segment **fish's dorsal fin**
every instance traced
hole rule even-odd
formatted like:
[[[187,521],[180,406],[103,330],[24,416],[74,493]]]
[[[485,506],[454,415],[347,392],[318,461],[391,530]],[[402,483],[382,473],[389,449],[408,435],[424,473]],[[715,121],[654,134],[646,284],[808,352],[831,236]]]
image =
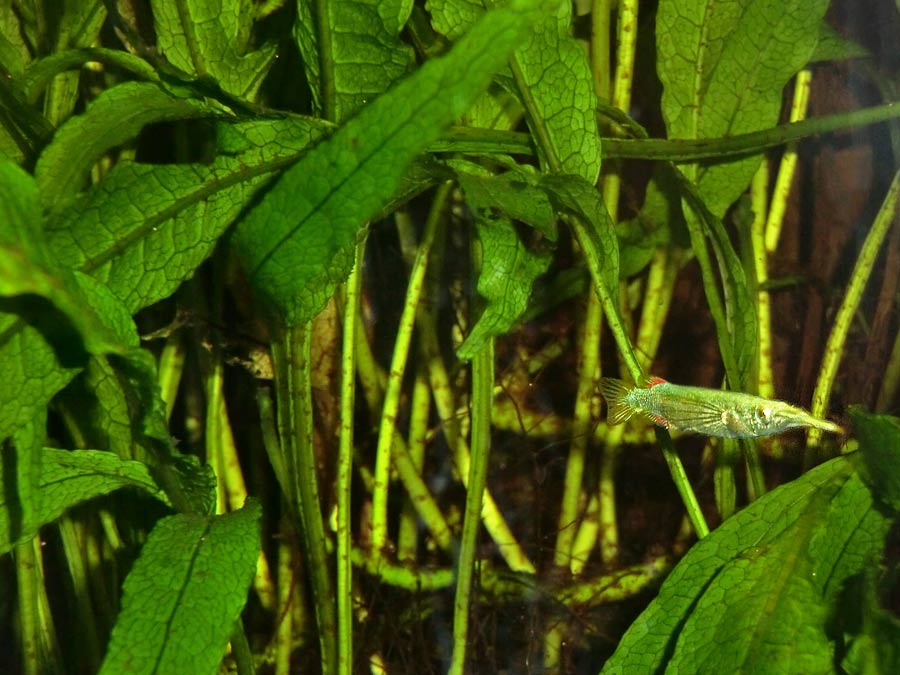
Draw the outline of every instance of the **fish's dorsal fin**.
[[[608,410],[608,422],[611,426],[626,422],[631,417],[634,412],[632,406],[627,403],[626,399],[632,388],[629,384],[621,380],[614,378],[600,378],[598,387],[607,404]]]

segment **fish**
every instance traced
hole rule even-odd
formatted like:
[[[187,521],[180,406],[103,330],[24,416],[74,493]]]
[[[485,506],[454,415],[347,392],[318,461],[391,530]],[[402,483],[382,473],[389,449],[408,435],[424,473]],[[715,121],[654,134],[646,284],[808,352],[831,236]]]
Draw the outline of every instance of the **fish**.
[[[778,434],[793,428],[809,427],[842,435],[843,429],[833,422],[818,418],[803,409],[779,400],[773,400],[749,394],[701,387],[677,385],[658,377],[650,376],[639,387],[615,378],[600,378],[599,389],[608,404],[608,424],[615,425],[623,423],[636,415],[664,428],[725,438],[755,438]]]

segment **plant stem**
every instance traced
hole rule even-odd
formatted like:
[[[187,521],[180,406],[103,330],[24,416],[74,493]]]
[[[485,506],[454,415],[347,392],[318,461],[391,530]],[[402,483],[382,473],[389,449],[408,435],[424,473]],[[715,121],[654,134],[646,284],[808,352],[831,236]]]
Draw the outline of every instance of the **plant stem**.
[[[313,434],[310,356],[310,330],[308,325],[301,327],[285,327],[272,345],[278,401],[278,420],[282,447],[288,476],[293,488],[289,495],[300,525],[306,567],[310,576],[314,608],[316,613],[322,671],[326,675],[335,674],[337,667],[335,597],[324,545],[325,533],[319,501]]]
[[[768,281],[768,266],[767,262],[768,252],[765,241],[766,209],[769,175],[768,163],[763,161],[751,181],[751,192],[753,219],[750,229],[750,242],[753,264],[755,292],[758,322],[758,357],[757,394],[765,398],[774,398],[774,379],[772,367],[771,300],[766,285]]]
[[[799,140],[840,130],[880,123],[900,116],[900,103],[893,102],[865,109],[808,119],[797,123],[788,123],[760,131],[717,139],[680,139],[622,138],[602,137],[604,159],[622,158],[694,162],[704,159],[752,155]],[[534,148],[528,133],[453,127],[444,138],[430,145],[428,150],[437,152],[534,154]]]
[[[814,416],[824,417],[828,407],[831,391],[849,331],[852,320],[859,307],[862,295],[882,244],[890,228],[895,222],[895,216],[900,188],[900,170],[895,175],[882,205],[864,242],[850,278],[846,294],[837,314],[832,330],[827,341],[819,376],[813,396],[811,411]],[[822,432],[816,429],[810,429],[807,436],[807,446],[804,462],[808,467],[814,462]]]
[[[356,369],[355,337],[359,310],[362,275],[362,265],[365,248],[365,238],[356,244],[354,265],[345,285],[344,319],[342,340],[340,429],[337,476],[337,546],[336,564],[338,673],[353,673],[352,594],[352,577],[351,552],[352,546],[351,513],[352,464],[353,460]]]
[[[395,425],[399,409],[401,389],[418,306],[421,295],[431,247],[438,224],[444,216],[444,210],[453,188],[451,183],[445,183],[438,189],[425,228],[411,273],[405,301],[397,332],[383,405],[376,451],[372,515],[372,547],[377,552],[382,550],[387,542],[387,506],[391,461],[391,449],[396,431]]]
[[[458,578],[454,604],[453,649],[449,671],[450,675],[462,675],[465,664],[471,598],[478,530],[481,522],[482,501],[486,485],[487,469],[491,443],[491,413],[493,401],[494,358],[493,341],[489,340],[472,360],[472,421],[471,458],[468,482],[463,530],[458,567]]]
[[[765,226],[765,247],[768,253],[772,254],[776,252],[791,187],[796,170],[797,158],[796,141],[789,143],[782,157],[773,192],[767,220]],[[805,118],[808,106],[811,78],[811,71],[806,69],[799,72],[795,78],[794,93],[790,114],[790,123],[797,123]]]

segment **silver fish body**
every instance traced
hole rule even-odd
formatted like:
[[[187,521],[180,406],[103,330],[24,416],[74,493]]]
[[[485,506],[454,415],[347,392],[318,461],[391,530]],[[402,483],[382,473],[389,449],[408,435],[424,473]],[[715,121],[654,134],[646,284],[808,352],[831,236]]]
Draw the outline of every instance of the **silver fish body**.
[[[672,384],[660,378],[650,377],[644,386],[635,386],[613,378],[601,378],[599,388],[608,405],[608,419],[610,424],[623,423],[634,415],[639,415],[658,425],[683,431],[728,438],[749,438],[773,435],[797,427],[811,427],[835,433],[842,433],[841,427],[827,420],[816,418],[806,411],[782,401],[772,400],[744,393]]]

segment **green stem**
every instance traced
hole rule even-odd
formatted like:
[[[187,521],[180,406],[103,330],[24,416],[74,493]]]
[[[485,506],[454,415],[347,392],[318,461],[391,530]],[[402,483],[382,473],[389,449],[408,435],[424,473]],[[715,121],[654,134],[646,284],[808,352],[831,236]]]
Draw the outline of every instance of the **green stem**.
[[[797,160],[796,142],[790,142],[782,157],[772,196],[767,220],[765,226],[765,242],[766,250],[771,254],[776,251],[786,209],[789,195],[795,173]],[[790,123],[797,123],[806,116],[810,90],[811,76],[811,70],[804,70],[797,74],[794,89],[794,95],[790,115]]]
[[[253,660],[253,655],[240,617],[236,622],[230,638],[233,655],[238,675],[253,675],[256,671]]]
[[[764,160],[751,181],[751,197],[754,217],[750,230],[750,241],[754,272],[754,283],[758,322],[758,359],[757,394],[765,398],[774,398],[774,378],[772,366],[771,301],[769,292],[766,288],[768,281],[768,253],[765,242],[766,207],[769,177],[768,164]]]
[[[449,671],[450,675],[460,675],[464,672],[471,600],[478,532],[481,521],[482,502],[485,489],[491,441],[491,413],[493,401],[493,365],[494,357],[493,342],[489,341],[472,359],[472,405],[471,458],[462,537],[460,551],[458,578],[454,606],[453,649]]]
[[[325,534],[319,500],[313,435],[310,354],[310,326],[284,328],[272,346],[278,406],[278,421],[287,477],[291,484],[291,491],[287,493],[299,521],[307,570],[310,574],[314,608],[317,620],[322,672],[327,675],[337,672],[336,628],[336,614],[329,562],[326,557]]]
[[[352,594],[352,577],[351,552],[352,547],[351,514],[352,463],[353,459],[356,368],[355,350],[354,346],[360,300],[362,273],[361,267],[365,248],[365,238],[357,243],[354,265],[346,282],[342,344],[341,377],[341,404],[337,478],[337,566],[336,570],[338,641],[338,673],[353,673]]]
[[[678,139],[622,138],[602,137],[604,159],[621,158],[694,162],[704,159],[751,155],[807,138],[849,128],[877,124],[900,116],[900,104],[893,102],[870,108],[783,124],[766,130],[716,139]],[[534,147],[528,133],[453,127],[444,138],[431,144],[428,148],[433,152],[534,154]]]
[[[417,370],[410,407],[410,419],[408,439],[408,448],[411,464],[416,473],[421,477],[428,438],[428,423],[431,410],[431,393],[424,367]],[[407,495],[400,517],[400,526],[398,531],[397,556],[400,561],[415,561],[418,539],[418,518],[412,498]]]
[[[893,399],[900,388],[900,331],[898,331],[885,369],[885,373],[878,396],[875,408],[875,412],[885,412]]]
[[[592,400],[596,390],[599,361],[600,340],[602,332],[602,309],[597,295],[592,293],[589,297],[583,327],[578,366],[578,382],[569,450],[557,526],[557,537],[554,554],[554,565],[565,566],[570,564],[573,544],[578,528],[578,506],[582,492],[583,474],[588,445],[591,440]]]
[[[859,307],[861,298],[882,244],[894,220],[900,189],[900,170],[895,175],[882,205],[864,242],[850,279],[846,294],[837,314],[826,345],[819,377],[814,391],[811,409],[812,414],[817,417],[824,417],[828,407],[831,391],[846,341],[852,320]],[[808,467],[814,460],[822,432],[816,429],[809,429],[805,462]]]
[[[432,206],[410,275],[405,302],[398,327],[383,404],[376,452],[372,514],[372,547],[376,552],[382,551],[387,542],[388,517],[387,508],[391,460],[391,450],[396,432],[395,424],[398,414],[403,380],[418,306],[424,282],[430,250],[439,223],[444,216],[444,211],[453,187],[451,183],[446,183],[439,188]]]

